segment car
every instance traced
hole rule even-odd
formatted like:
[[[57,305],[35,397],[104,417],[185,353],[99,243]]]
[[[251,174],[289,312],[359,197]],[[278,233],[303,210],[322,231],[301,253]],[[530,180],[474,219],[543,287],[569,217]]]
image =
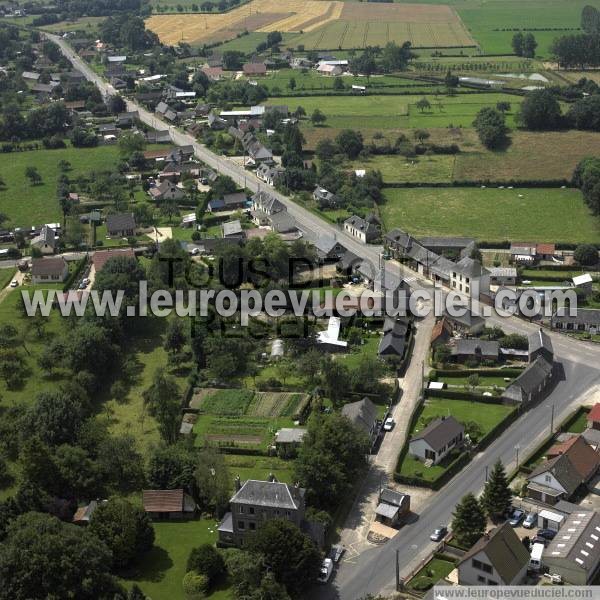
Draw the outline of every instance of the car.
[[[551,540],[555,537],[557,532],[553,530],[547,529],[539,529],[537,532],[537,536],[545,539],[550,541]]]
[[[509,524],[513,527],[517,527],[520,523],[525,515],[524,511],[520,509],[515,509],[509,519]]]
[[[535,512],[529,512],[525,518],[523,522],[523,527],[527,528],[528,529],[532,529],[535,525],[537,522],[538,514]]]
[[[199,248],[193,248],[191,252],[192,255],[195,256],[199,255],[201,253],[201,249]]]
[[[9,287],[14,288],[18,286],[18,281],[16,280],[12,280]]]
[[[384,432],[385,431],[390,431],[394,428],[395,424],[394,418],[388,417],[385,421],[383,425]]]
[[[83,290],[87,287],[85,283],[83,281],[79,284],[78,288],[79,290]]]
[[[82,283],[86,285],[86,286],[90,283],[90,279],[86,277],[84,279],[83,277]]]
[[[334,563],[338,563],[340,560],[342,556],[345,551],[344,547],[340,545],[333,545],[330,550],[329,557],[330,558],[332,559]]]
[[[535,537],[530,540],[530,544],[532,548],[534,544],[543,544],[544,546],[548,546],[549,540],[541,536],[536,535]]]
[[[441,541],[446,535],[447,535],[448,531],[447,527],[443,526],[439,526],[441,527],[436,528],[432,534],[430,536],[430,540],[437,542]]]
[[[333,571],[333,562],[331,558],[325,558],[322,563],[317,581],[324,584],[328,582],[330,578]]]

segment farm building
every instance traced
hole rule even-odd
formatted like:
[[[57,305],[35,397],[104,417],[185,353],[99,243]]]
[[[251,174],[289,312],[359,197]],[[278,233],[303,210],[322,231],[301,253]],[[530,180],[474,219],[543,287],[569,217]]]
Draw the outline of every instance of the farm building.
[[[184,489],[176,489],[174,490],[143,490],[142,495],[142,501],[145,512],[153,519],[180,519],[192,516],[196,510],[196,504],[190,496],[184,493]]]

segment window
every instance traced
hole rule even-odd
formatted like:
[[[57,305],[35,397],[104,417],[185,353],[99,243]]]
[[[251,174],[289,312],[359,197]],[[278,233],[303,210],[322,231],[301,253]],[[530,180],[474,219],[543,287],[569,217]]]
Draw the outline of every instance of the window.
[[[249,514],[254,515],[255,513],[255,508],[253,507],[249,507]]]
[[[244,514],[244,506],[239,506],[239,512],[240,514]]]
[[[291,511],[287,510],[286,511],[286,517],[291,517],[291,513],[292,515]]]
[[[546,483],[550,483],[552,480],[552,479],[551,475],[547,474],[545,476],[545,481]]]
[[[493,570],[491,566],[476,559],[472,559],[472,564],[473,568],[486,572],[491,574]]]
[[[487,583],[490,586],[496,586],[499,584],[496,581],[489,579],[488,578]]]
[[[239,520],[238,523],[238,529],[243,530],[245,529],[245,522],[243,520]]]
[[[256,530],[256,524],[254,522],[250,522],[249,525],[249,529],[252,531]]]
[[[480,575],[478,575],[477,578],[478,583],[486,584],[486,578],[484,576]]]

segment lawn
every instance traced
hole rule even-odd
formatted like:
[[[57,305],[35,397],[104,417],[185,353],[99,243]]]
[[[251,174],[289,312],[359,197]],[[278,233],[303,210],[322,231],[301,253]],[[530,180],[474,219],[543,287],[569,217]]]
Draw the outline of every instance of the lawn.
[[[430,581],[432,585],[448,575],[456,566],[453,562],[437,558],[432,558],[429,562],[420,569],[408,583],[407,587],[411,589],[423,590],[423,585],[428,585]]]
[[[249,456],[226,454],[224,458],[229,470],[231,477],[231,486],[233,491],[235,477],[239,475],[242,481],[249,479],[262,480],[267,480],[270,474],[275,476],[279,482],[292,483],[292,463],[276,457],[253,456]]]
[[[157,599],[168,598],[174,599],[183,597],[182,581],[185,574],[187,561],[189,554],[192,549],[205,543],[214,543],[217,538],[217,531],[218,523],[211,519],[200,519],[191,521],[154,522],[155,540],[153,549],[143,556],[134,572],[121,581],[127,587],[131,587],[135,582],[148,597]],[[224,585],[208,596],[212,600],[229,600],[233,598],[231,591]]]
[[[16,268],[5,268],[0,270],[0,291],[7,287],[13,278],[16,272]]]
[[[0,177],[6,185],[0,189],[0,210],[9,217],[11,226],[29,226],[62,220],[62,214],[56,196],[57,181],[59,174],[58,163],[63,160],[71,163],[72,169],[68,174],[70,179],[75,179],[78,175],[95,171],[116,169],[119,158],[119,150],[117,146],[106,145],[93,148],[73,148],[16,152],[4,155],[4,159],[0,163]],[[25,176],[25,169],[30,166],[35,166],[43,179],[40,185],[32,186]]]
[[[600,237],[600,226],[597,218],[593,217],[584,203],[580,192],[572,189],[534,189],[427,188],[385,189],[386,203],[380,207],[386,230],[398,227],[416,236],[440,235],[472,236],[477,239],[489,241],[518,240],[565,243],[597,242]]]
[[[309,116],[318,108],[328,117],[324,127],[343,128],[357,128],[368,127],[384,129],[397,128],[419,128],[470,127],[478,111],[485,107],[495,107],[499,101],[509,101],[514,107],[521,100],[515,96],[498,93],[476,93],[474,94],[459,94],[455,96],[435,95],[419,95],[415,94],[394,96],[388,95],[303,97],[279,97],[268,100],[265,104],[278,105],[285,104],[291,107],[301,105]],[[416,105],[424,96],[432,106],[429,110],[421,111]],[[507,114],[507,123],[512,126],[514,114]]]
[[[399,155],[377,155],[365,160],[358,160],[351,163],[351,168],[355,169],[380,170],[385,183],[416,183],[420,182],[435,183],[451,183],[456,157],[452,155],[442,155],[420,156],[409,159]]]

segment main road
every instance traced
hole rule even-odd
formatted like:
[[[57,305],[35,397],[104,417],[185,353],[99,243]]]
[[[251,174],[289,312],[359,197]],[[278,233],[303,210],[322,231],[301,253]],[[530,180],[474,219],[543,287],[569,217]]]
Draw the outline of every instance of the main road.
[[[550,432],[552,414],[556,424],[584,401],[590,401],[593,393],[597,396],[600,389],[600,347],[568,338],[554,333],[550,333],[557,358],[563,368],[563,377],[549,396],[535,408],[525,413],[483,452],[474,457],[472,461],[425,505],[416,520],[402,528],[399,534],[384,545],[370,548],[342,564],[331,584],[320,589],[315,596],[325,599],[357,600],[366,594],[386,593],[395,590],[396,551],[398,555],[401,574],[405,574],[422,558],[433,549],[428,535],[435,526],[450,523],[453,508],[466,492],[480,493],[484,483],[486,467],[491,467],[499,458],[510,470],[516,467],[517,447],[522,456],[537,446]],[[199,159],[222,174],[229,176],[240,185],[253,191],[258,191],[267,187],[251,173],[229,160],[212,152],[189,135],[168,124],[133,101],[127,100],[128,110],[138,112],[142,121],[151,127],[170,131],[171,138],[176,145],[191,145]],[[268,191],[286,205],[289,213],[309,237],[334,237],[358,256],[369,261],[377,269],[381,263],[381,247],[362,245],[331,224],[269,187]],[[56,43],[75,68],[81,71],[88,80],[94,82],[105,97],[117,93],[115,89],[91,69],[61,37],[45,34]],[[506,332],[533,333],[538,326],[520,319],[492,317],[488,322],[500,325]],[[404,267],[392,261],[384,261],[385,275],[397,279],[405,274]],[[430,288],[432,284],[410,271],[411,285],[414,289]]]

